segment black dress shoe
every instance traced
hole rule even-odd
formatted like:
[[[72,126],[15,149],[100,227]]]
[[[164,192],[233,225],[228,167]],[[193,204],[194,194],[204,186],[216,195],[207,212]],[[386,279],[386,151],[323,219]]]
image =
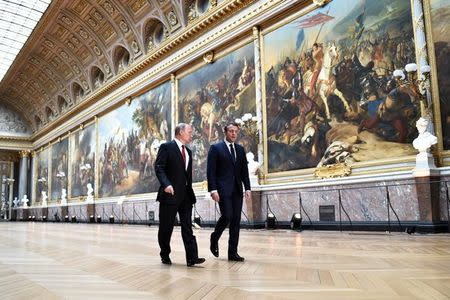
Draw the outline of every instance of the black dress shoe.
[[[163,264],[170,265],[172,264],[171,259],[168,257],[161,257],[161,261]]]
[[[191,267],[197,264],[201,264],[205,262],[206,261],[205,258],[195,258],[197,259],[188,260],[187,262],[187,266],[190,267]]]
[[[242,257],[236,253],[237,254],[231,255],[229,255],[228,258],[229,261],[234,261],[241,262],[245,260],[244,257]]]
[[[219,257],[219,250],[218,241],[214,240],[211,234],[210,243],[210,250],[212,254],[216,257]]]

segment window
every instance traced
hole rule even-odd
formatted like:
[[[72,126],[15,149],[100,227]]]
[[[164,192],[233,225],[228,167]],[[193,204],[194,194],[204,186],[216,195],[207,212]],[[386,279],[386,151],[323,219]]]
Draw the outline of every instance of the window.
[[[1,81],[24,44],[47,8],[51,2],[51,0],[0,0],[0,81]]]

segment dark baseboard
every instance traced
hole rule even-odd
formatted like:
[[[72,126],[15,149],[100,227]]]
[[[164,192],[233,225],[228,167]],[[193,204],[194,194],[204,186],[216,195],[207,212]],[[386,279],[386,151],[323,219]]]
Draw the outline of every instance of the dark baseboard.
[[[300,231],[305,230],[341,231],[358,231],[381,232],[405,232],[410,234],[415,233],[449,233],[449,223],[444,221],[434,222],[404,221],[400,223],[378,222],[324,222],[317,221],[315,222],[302,223],[300,228],[295,229]],[[158,226],[160,222],[154,221],[150,222],[146,220],[127,221],[123,222],[119,220],[115,220],[114,224],[119,224]],[[241,222],[241,228],[246,229],[262,229],[266,228],[265,222]],[[268,230],[273,229],[291,229],[291,223],[287,221],[283,221],[281,222],[277,222],[273,228],[267,228]],[[112,224],[107,220],[103,220],[100,222],[90,222],[90,220],[82,219],[78,219],[76,223],[107,224]],[[213,228],[217,222],[210,221],[200,223],[202,228]],[[10,220],[13,221],[31,221],[27,219],[22,219],[20,220]],[[42,220],[34,220],[37,222],[42,222]],[[47,222],[58,222],[49,220]],[[63,222],[66,220],[60,220],[59,222]]]
[[[449,233],[449,223],[443,221],[431,223],[432,222],[404,221],[400,223],[378,222],[335,222],[310,222],[301,225],[300,230],[349,231],[362,231],[385,232],[393,232],[422,233]],[[278,222],[275,226],[276,229],[291,229],[291,225],[290,222],[285,221],[283,222]]]

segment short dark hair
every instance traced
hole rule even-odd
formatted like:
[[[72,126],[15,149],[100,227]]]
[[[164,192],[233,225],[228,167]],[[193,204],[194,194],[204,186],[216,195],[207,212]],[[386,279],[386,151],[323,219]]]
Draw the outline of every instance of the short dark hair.
[[[186,123],[178,123],[180,124],[176,125],[175,130],[175,136],[179,136],[181,132],[182,131],[188,126],[190,125]]]
[[[223,129],[225,133],[226,132],[228,131],[228,127],[230,126],[234,126],[240,128],[239,124],[235,122],[230,122],[226,124]]]

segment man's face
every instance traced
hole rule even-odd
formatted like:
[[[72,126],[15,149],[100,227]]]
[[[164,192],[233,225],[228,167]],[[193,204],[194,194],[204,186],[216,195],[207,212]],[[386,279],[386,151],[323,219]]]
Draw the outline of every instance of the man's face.
[[[184,143],[185,144],[189,144],[192,140],[192,135],[193,131],[192,126],[188,125],[186,125],[184,129],[180,131],[180,141]]]
[[[233,125],[229,125],[226,130],[225,133],[226,140],[231,143],[234,143],[236,140],[239,133],[239,129],[238,127]]]

